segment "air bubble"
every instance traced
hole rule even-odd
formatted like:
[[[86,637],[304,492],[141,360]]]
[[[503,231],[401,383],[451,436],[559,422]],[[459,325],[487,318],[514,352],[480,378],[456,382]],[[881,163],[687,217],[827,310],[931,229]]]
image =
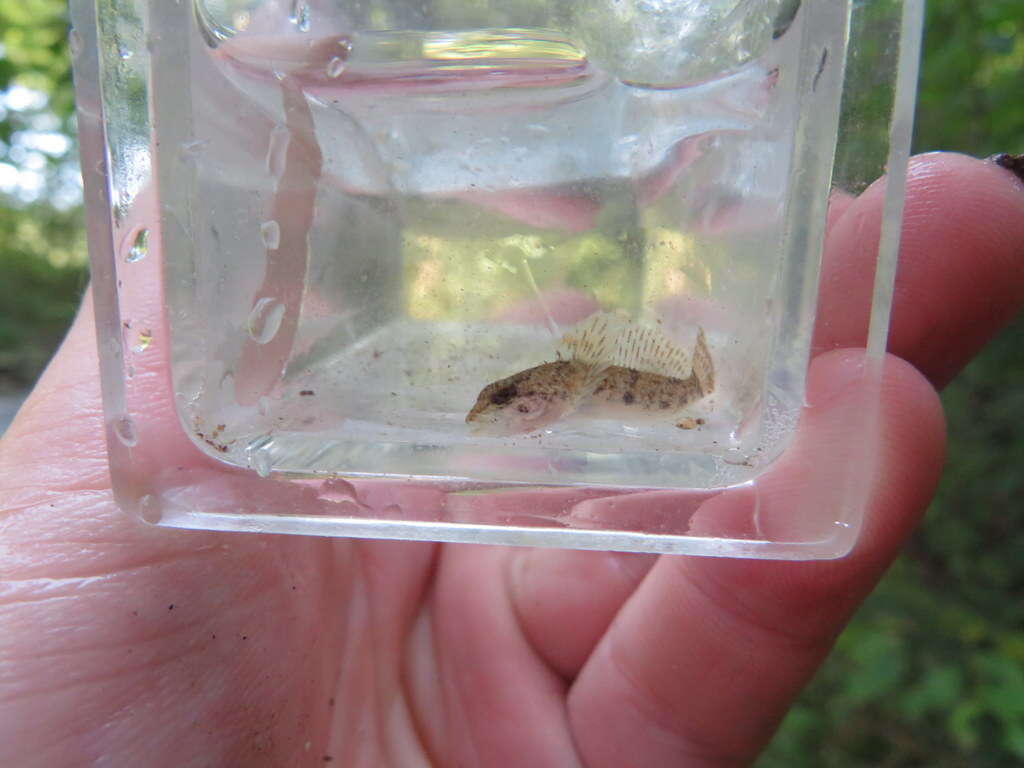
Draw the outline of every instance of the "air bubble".
[[[328,63],[326,69],[326,73],[329,78],[337,78],[345,71],[345,63],[343,59],[339,57],[332,57]]]
[[[262,241],[268,250],[276,250],[280,244],[280,226],[276,220],[269,220],[260,224],[260,232]]]
[[[308,32],[310,28],[310,10],[307,0],[294,0],[290,17],[291,23],[301,32]]]
[[[267,169],[274,177],[280,177],[283,173],[286,163],[286,156],[289,143],[289,134],[288,129],[282,126],[277,126],[271,130],[266,160]]]
[[[276,298],[265,297],[258,300],[253,307],[248,318],[248,332],[253,341],[260,344],[265,344],[271,341],[280,329],[284,317],[285,309],[284,304]]]
[[[351,39],[347,37],[342,37],[337,40],[339,46],[347,58],[353,49],[353,45]]]
[[[115,420],[113,426],[115,434],[121,443],[128,447],[136,446],[138,442],[138,437],[134,421],[130,416],[124,415]]]
[[[148,253],[148,248],[149,230],[145,228],[141,228],[135,234],[130,246],[125,254],[124,259],[127,263],[134,263],[139,261],[145,257]]]

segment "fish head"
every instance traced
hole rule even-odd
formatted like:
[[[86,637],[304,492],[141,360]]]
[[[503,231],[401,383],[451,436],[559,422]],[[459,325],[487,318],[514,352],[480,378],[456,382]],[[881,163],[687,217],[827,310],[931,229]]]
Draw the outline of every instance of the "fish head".
[[[573,409],[570,395],[545,385],[530,370],[492,383],[481,391],[474,406],[466,417],[466,422],[474,434],[490,436],[507,436],[532,432],[556,421]]]

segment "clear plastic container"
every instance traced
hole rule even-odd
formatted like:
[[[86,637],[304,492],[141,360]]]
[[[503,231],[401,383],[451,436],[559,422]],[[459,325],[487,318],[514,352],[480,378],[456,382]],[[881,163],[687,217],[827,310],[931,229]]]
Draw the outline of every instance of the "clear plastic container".
[[[120,506],[152,524],[188,528],[497,543],[792,559],[838,557],[854,544],[863,513],[895,263],[921,25],[921,3],[880,0],[463,1],[71,0],[73,51],[111,472]],[[855,194],[886,170],[889,178],[862,403],[849,417],[848,438],[828,455],[805,455],[800,438],[825,223],[832,196]],[[799,493],[772,481],[783,465],[799,466]]]

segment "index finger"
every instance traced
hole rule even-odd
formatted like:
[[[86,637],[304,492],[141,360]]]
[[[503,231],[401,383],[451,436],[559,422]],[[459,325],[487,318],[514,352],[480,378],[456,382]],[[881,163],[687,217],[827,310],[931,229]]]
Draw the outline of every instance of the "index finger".
[[[905,215],[892,313],[888,350],[918,367],[935,386],[944,386],[1015,313],[1024,300],[1024,271],[1017,267],[1024,253],[1024,183],[993,162],[947,153],[934,153],[911,158],[907,183]],[[819,297],[819,308],[814,340],[814,354],[836,348],[865,346],[885,185],[884,178],[867,189],[842,212],[827,235]]]

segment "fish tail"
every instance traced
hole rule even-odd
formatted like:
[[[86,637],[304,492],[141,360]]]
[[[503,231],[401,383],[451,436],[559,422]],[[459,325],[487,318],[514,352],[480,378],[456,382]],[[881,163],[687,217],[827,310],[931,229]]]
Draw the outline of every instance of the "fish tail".
[[[715,388],[715,375],[713,361],[707,345],[703,328],[698,327],[698,333],[692,356],[692,378],[696,383],[702,397],[709,395]]]

